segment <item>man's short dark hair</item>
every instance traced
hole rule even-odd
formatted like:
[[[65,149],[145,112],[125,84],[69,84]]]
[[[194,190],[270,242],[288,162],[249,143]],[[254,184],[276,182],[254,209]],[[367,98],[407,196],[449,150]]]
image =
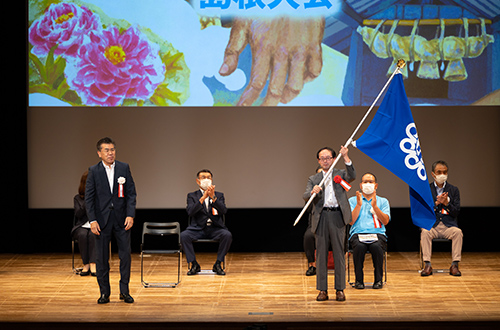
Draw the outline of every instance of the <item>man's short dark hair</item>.
[[[361,181],[363,177],[368,174],[373,176],[375,180],[375,183],[377,183],[377,178],[374,174],[370,172],[367,172],[363,174],[361,178]]]
[[[213,175],[211,171],[207,169],[203,169],[199,171],[198,172],[196,176],[198,179],[200,174],[201,173],[210,173],[210,174],[212,177],[213,179]]]
[[[445,161],[441,160],[439,160],[435,162],[432,165],[432,172],[435,172],[435,169],[437,165],[442,165],[446,167],[448,169],[449,169],[448,165]]]
[[[113,144],[113,146],[117,146],[116,145],[114,141],[114,140],[109,137],[104,137],[99,140],[96,145],[98,151],[102,150],[101,149],[101,145],[104,144]]]
[[[325,150],[329,150],[331,153],[333,158],[337,157],[336,156],[336,153],[332,148],[328,147],[324,147],[320,149],[319,149],[316,156],[317,156],[317,159],[319,159],[319,155],[321,151]]]

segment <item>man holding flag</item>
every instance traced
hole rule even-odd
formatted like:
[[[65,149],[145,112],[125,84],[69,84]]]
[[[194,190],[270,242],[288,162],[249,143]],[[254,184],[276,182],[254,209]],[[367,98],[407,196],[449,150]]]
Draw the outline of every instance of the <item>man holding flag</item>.
[[[399,60],[396,69],[363,118],[345,145],[352,144],[380,164],[388,169],[409,185],[411,212],[412,221],[416,226],[430,230],[435,222],[434,205],[421,152],[416,126],[414,122],[404,88],[402,75],[400,69],[405,66],[404,60]],[[298,222],[312,201],[315,205],[313,209],[317,210],[313,224],[313,231],[316,231],[320,216],[323,217],[321,210],[330,209],[326,204],[321,208],[320,206],[325,197],[317,194],[322,193],[321,186],[329,181],[322,179],[323,175],[316,178],[319,174],[310,178],[303,198],[308,201],[295,221],[294,226]],[[364,133],[357,141],[352,141],[354,137],[366,118],[389,83],[391,83],[384,99],[372,121]],[[349,176],[349,161],[345,160],[348,177],[337,177],[333,171],[333,176],[339,180],[333,180],[337,186],[345,188],[341,179],[351,181],[355,179],[354,170]],[[328,294],[321,284],[319,275],[317,277],[318,289],[321,290],[317,298],[319,301],[328,299]],[[333,210],[341,210],[344,220],[349,219],[346,224],[351,221],[352,215],[345,213],[341,203],[339,207],[332,207]],[[337,300],[345,300],[344,294],[337,289]],[[318,258],[318,263],[321,262],[319,244],[317,242]],[[345,260],[339,260],[343,263],[339,266],[335,259],[336,270],[340,266],[344,266]],[[339,158],[336,158],[331,167],[333,169]],[[318,265],[318,275],[322,273]],[[318,162],[322,156],[318,153]],[[335,283],[337,288],[337,272]],[[317,239],[321,236],[316,232]],[[343,146],[341,153],[345,151]],[[333,153],[330,159],[334,159]],[[327,259],[324,257],[325,264]]]
[[[315,300],[320,301],[328,300],[328,248],[331,243],[335,267],[335,285],[337,301],[345,301],[344,289],[345,289],[345,228],[351,221],[351,211],[346,192],[350,187],[349,182],[355,180],[356,173],[348,154],[348,149],[342,145],[340,152],[344,159],[346,170],[334,169],[330,171],[336,155],[335,151],[328,147],[321,148],[317,153],[318,162],[323,170],[309,178],[303,197],[307,202],[314,194],[313,205],[311,212],[311,231],[315,234],[317,255],[316,259],[317,267],[317,288],[320,292]],[[323,187],[320,186],[323,178],[328,173]]]

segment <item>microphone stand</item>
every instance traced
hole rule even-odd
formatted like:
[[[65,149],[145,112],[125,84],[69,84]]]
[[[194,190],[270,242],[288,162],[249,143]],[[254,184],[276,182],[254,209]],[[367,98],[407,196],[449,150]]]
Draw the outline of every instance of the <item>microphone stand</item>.
[[[401,73],[400,69],[404,67],[406,63],[403,59],[399,59],[396,68],[372,104],[356,128],[353,133],[346,142],[343,146],[347,146],[351,144],[355,135],[366,119],[375,105],[378,100],[381,96],[393,78],[397,73]],[[310,197],[300,213],[296,219],[293,225],[294,227],[298,223],[305,212],[317,194],[313,193]],[[324,176],[319,185],[322,188],[326,180],[330,175],[341,156],[340,151],[332,165]]]

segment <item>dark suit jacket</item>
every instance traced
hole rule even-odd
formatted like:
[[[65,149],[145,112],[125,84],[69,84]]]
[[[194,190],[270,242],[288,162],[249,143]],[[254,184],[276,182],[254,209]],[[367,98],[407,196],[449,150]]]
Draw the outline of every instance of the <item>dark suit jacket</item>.
[[[125,227],[124,223],[126,216],[135,217],[136,199],[136,195],[135,184],[130,171],[129,165],[123,162],[115,161],[113,192],[111,192],[105,168],[102,162],[90,167],[86,184],[85,200],[88,218],[91,222],[97,220],[101,230],[106,226],[110,213],[112,207],[116,215],[119,220],[119,224]],[[124,185],[124,198],[118,198],[118,177],[124,177],[126,181]]]
[[[442,204],[438,204],[440,205],[434,207],[437,222],[433,225],[436,227],[440,220],[448,227],[458,227],[457,219],[460,211],[460,194],[458,188],[446,182],[446,184],[444,188],[444,192],[448,192],[448,196],[450,201],[447,207]],[[430,186],[434,202],[435,202],[437,198],[437,194],[436,187],[433,181]],[[443,214],[442,212],[443,208],[448,214]]]
[[[332,171],[333,188],[342,213],[343,219],[346,225],[350,223],[352,218],[350,206],[345,189],[341,185],[334,182],[333,178],[338,175],[348,182],[352,182],[356,177],[356,172],[352,164],[348,166],[346,164],[346,170],[342,170],[334,168]],[[312,202],[313,206],[311,213],[312,224],[311,229],[314,234],[316,232],[324,203],[324,186],[322,189]],[[309,200],[313,187],[319,184],[323,178],[323,171],[322,171],[314,175],[310,176],[307,183],[306,190],[303,195],[305,201]]]
[[[212,226],[227,229],[223,221],[223,215],[225,215],[227,211],[225,203],[224,194],[220,192],[215,192],[216,199],[214,203],[210,200],[208,211],[205,206],[205,203],[201,204],[199,200],[203,194],[200,189],[187,195],[187,212],[190,219],[190,223],[187,229],[196,230],[203,230],[209,217],[212,221]],[[213,209],[217,210],[217,215],[214,215]]]

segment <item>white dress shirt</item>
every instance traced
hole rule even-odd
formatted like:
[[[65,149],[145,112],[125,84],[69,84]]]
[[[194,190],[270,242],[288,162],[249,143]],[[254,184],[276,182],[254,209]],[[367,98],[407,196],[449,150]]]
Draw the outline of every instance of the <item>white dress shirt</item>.
[[[109,166],[107,166],[103,161],[103,165],[106,171],[106,173],[107,175],[111,193],[113,192],[114,178],[114,176],[115,162]]]
[[[326,180],[324,186],[324,203],[323,207],[339,207],[338,201],[335,194],[333,187],[333,182],[331,173],[328,178]],[[352,165],[352,161],[349,162],[344,164],[348,166]],[[323,169],[323,175],[325,176],[327,172],[326,173]]]
[[[333,185],[332,175],[330,174],[328,178],[326,179],[324,187],[324,203],[323,207],[338,207],[339,205],[336,197],[334,192]],[[323,175],[326,175],[326,172],[323,171]]]

